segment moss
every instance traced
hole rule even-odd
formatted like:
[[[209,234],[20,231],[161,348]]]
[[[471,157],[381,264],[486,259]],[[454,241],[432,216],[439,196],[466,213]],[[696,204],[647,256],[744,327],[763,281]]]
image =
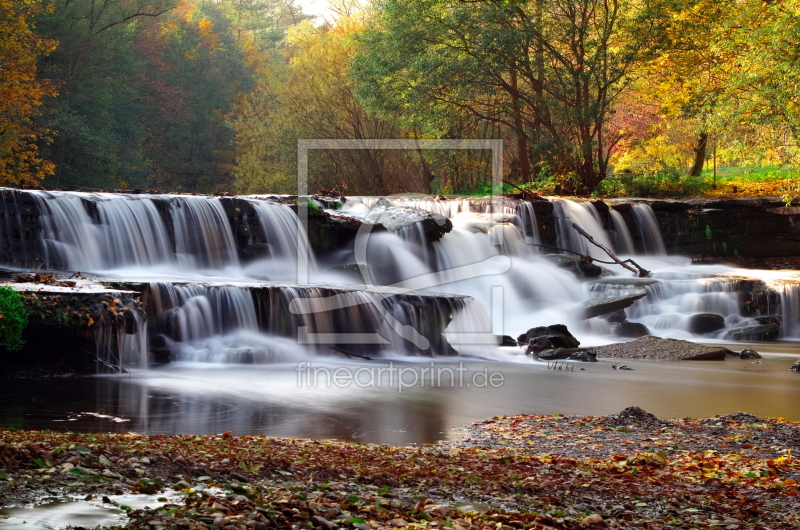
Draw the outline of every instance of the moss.
[[[22,333],[28,323],[28,313],[20,299],[20,295],[15,291],[6,287],[0,287],[0,345],[11,351],[18,351],[24,346],[25,342],[22,338]]]

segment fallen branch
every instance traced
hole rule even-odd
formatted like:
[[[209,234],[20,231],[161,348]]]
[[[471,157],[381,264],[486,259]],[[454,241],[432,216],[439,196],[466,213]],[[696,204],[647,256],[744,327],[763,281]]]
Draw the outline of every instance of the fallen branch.
[[[614,263],[619,265],[632,272],[636,273],[638,272],[639,277],[647,277],[651,273],[641,267],[631,259],[623,261],[621,260],[605,246],[595,241],[592,236],[574,222],[571,222],[572,227],[580,234],[584,237],[591,243],[600,248],[614,260]],[[628,265],[629,262],[633,266]]]
[[[627,269],[636,272],[638,272],[624,265],[626,263],[630,263],[639,269],[640,277],[644,277],[649,275],[649,271],[647,271],[638,266],[632,259],[621,261],[604,261],[591,256],[582,254],[578,252],[551,246],[526,242],[524,243],[530,246],[534,246],[540,248],[548,249],[560,252],[568,253],[576,255],[587,261],[592,261],[598,263],[610,265],[621,265]],[[641,275],[641,271],[644,271],[644,276]]]
[[[366,360],[372,360],[372,358],[368,356],[354,353],[348,351],[336,346],[330,346],[331,350],[332,351],[339,354],[347,357],[348,358],[352,358],[354,357]]]

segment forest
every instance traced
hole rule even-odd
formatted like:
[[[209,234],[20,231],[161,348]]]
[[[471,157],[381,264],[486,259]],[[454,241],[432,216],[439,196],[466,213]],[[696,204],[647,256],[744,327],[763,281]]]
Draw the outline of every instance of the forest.
[[[185,193],[296,193],[297,139],[503,138],[505,180],[523,189],[549,194],[650,195],[695,195],[708,189],[708,175],[745,167],[780,184],[774,189],[788,197],[800,188],[795,170],[800,126],[800,3],[796,0],[483,0],[333,0],[329,18],[312,18],[293,0],[0,0],[0,185],[75,190],[147,189]],[[490,151],[313,151],[309,160],[310,186],[351,194],[386,194],[405,192],[482,194],[489,190]]]

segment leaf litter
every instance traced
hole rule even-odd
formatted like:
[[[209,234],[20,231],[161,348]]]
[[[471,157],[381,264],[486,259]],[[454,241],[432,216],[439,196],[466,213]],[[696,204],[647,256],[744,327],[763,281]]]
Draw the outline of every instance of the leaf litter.
[[[183,499],[155,509],[128,510],[127,528],[257,530],[435,528],[474,530],[625,528],[680,528],[771,529],[800,527],[800,465],[791,454],[800,450],[800,424],[779,418],[764,419],[742,413],[701,420],[684,419],[665,421],[634,407],[615,415],[601,417],[549,415],[502,416],[468,426],[458,439],[431,446],[398,447],[346,442],[223,435],[209,436],[148,436],[133,434],[93,434],[0,430],[0,505],[26,504],[46,494],[96,495],[180,491]]]

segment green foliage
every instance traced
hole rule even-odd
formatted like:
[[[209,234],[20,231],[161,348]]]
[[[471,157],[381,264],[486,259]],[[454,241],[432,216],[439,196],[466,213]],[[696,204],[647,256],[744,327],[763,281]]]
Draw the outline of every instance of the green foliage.
[[[21,300],[21,296],[15,291],[6,287],[0,287],[0,345],[11,351],[18,351],[23,347],[25,342],[22,338],[22,333],[28,322],[28,314],[26,309]]]
[[[595,195],[609,197],[642,197],[665,198],[676,198],[701,195],[711,188],[711,183],[702,177],[693,177],[687,176],[679,169],[667,167],[651,171],[643,171],[618,173],[607,177],[597,188]]]

